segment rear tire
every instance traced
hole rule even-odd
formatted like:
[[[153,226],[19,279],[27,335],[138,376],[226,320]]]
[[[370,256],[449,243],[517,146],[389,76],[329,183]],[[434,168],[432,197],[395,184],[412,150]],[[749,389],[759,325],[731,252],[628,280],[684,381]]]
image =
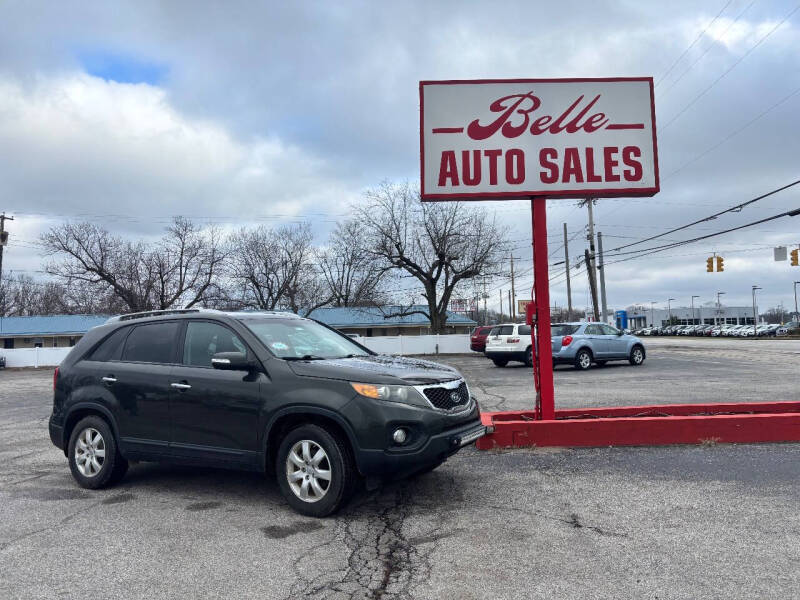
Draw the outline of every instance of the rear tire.
[[[508,360],[504,359],[493,359],[493,362],[497,368],[498,367],[502,368],[504,367],[508,364]]]
[[[68,460],[73,477],[80,486],[89,489],[98,489],[115,484],[115,474],[124,473],[127,468],[127,461],[118,453],[116,440],[110,427],[104,419],[95,415],[90,415],[78,422],[71,433],[68,448]]]
[[[532,347],[528,347],[526,351],[525,360],[525,365],[529,367],[532,367],[533,363],[533,358]]]
[[[592,360],[592,356],[591,352],[587,349],[583,347],[576,355],[574,365],[577,370],[588,370],[591,366]]]
[[[639,366],[644,363],[645,357],[645,353],[642,347],[637,345],[632,348],[629,358],[629,363],[634,366]]]
[[[277,453],[275,469],[280,490],[289,505],[297,512],[311,517],[325,517],[339,510],[352,494],[358,477],[351,451],[347,442],[336,433],[318,425],[309,424],[300,426],[290,431],[281,442]]]

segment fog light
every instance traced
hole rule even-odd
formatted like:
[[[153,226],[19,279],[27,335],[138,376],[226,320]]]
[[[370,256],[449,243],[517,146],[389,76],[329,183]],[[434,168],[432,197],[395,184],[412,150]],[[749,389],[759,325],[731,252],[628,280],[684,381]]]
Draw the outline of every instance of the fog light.
[[[393,435],[393,439],[396,444],[404,444],[407,439],[407,432],[401,428],[394,431]]]

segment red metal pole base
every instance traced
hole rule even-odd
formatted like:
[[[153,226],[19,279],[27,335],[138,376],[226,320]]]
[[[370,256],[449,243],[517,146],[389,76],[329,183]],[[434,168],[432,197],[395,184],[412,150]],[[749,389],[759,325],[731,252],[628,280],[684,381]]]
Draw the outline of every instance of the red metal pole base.
[[[534,309],[531,331],[533,354],[533,374],[536,393],[536,418],[543,420],[552,420],[554,416],[554,392],[551,335],[547,235],[546,216],[546,198],[542,197],[531,198],[533,265],[534,283],[532,293]]]
[[[500,447],[551,446],[571,447],[628,446],[715,443],[783,442],[800,441],[800,402],[771,402],[765,403],[687,404],[557,410],[553,421],[536,420],[536,415],[530,411],[483,413],[483,424],[493,427],[493,433],[479,439],[475,444],[479,449],[486,450]]]

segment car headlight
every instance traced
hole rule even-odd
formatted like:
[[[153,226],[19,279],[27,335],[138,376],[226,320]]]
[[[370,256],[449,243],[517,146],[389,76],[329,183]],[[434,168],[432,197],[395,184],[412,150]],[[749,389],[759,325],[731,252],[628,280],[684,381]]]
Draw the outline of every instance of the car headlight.
[[[381,385],[351,382],[350,384],[359,395],[370,398],[388,401],[410,404],[424,404],[424,400],[420,397],[418,392],[412,386],[396,385]]]

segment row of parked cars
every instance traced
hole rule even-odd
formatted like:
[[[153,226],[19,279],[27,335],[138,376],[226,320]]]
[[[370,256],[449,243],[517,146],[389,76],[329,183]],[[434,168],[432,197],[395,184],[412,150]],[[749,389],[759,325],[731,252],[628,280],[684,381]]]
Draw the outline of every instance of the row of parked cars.
[[[748,325],[675,325],[663,327],[648,327],[635,330],[633,335],[650,336],[671,336],[730,337],[770,337],[786,335],[792,330],[791,323],[786,325],[772,324],[764,324],[756,326],[755,331],[752,324]]]
[[[551,337],[553,366],[560,364],[569,364],[580,370],[589,369],[592,365],[603,366],[610,361],[628,361],[631,365],[638,366],[644,362],[646,355],[642,341],[629,333],[606,324],[593,322],[575,322],[573,323],[555,323],[551,325]],[[533,360],[531,330],[531,326],[525,324],[506,323],[488,327],[478,327],[471,334],[471,347],[473,351],[481,352],[498,367],[504,367],[511,361],[521,362],[531,367]]]

